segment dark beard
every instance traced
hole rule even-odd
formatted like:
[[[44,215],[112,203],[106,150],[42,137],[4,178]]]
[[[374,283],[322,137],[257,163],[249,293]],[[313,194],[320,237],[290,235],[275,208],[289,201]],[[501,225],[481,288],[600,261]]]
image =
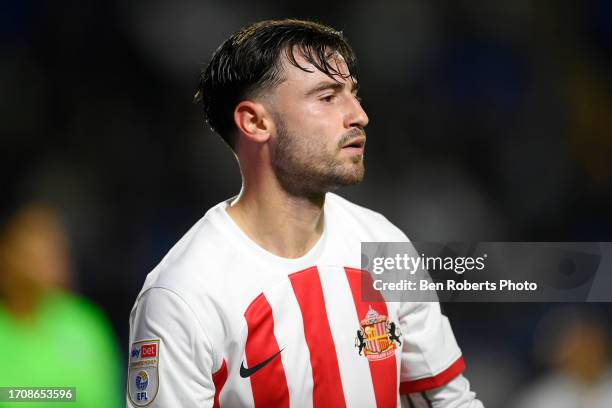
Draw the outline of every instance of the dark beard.
[[[274,117],[277,124],[277,140],[272,163],[277,179],[285,191],[292,195],[314,199],[318,199],[326,193],[342,187],[359,183],[363,179],[364,170],[362,162],[363,157],[354,156],[353,161],[357,167],[348,169],[340,168],[333,156],[328,156],[323,163],[319,163],[321,159],[302,146],[296,146],[294,138],[287,128],[285,122],[279,117]]]

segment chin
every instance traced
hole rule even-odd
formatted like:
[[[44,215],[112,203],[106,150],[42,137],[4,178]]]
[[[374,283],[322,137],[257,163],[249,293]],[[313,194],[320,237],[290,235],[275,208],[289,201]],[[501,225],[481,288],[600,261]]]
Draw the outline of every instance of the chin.
[[[354,185],[359,183],[363,180],[365,172],[364,166],[362,164],[354,168],[354,167],[348,171],[343,172],[335,174],[333,178],[333,183],[331,183],[335,186],[334,190],[335,189],[342,187]]]

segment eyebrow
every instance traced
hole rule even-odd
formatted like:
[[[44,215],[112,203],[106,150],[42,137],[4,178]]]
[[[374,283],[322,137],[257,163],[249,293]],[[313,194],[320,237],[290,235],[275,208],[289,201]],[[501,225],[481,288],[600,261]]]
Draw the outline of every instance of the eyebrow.
[[[323,81],[318,84],[313,88],[306,92],[305,96],[310,96],[317,93],[328,89],[332,89],[337,92],[343,89],[345,85],[344,83],[338,82],[327,81]],[[351,92],[356,92],[359,88],[358,82],[354,79],[352,82]]]

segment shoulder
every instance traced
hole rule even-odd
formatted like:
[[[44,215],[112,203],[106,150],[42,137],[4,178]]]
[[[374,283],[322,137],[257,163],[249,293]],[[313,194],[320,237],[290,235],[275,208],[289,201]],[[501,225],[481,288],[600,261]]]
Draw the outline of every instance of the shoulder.
[[[219,211],[224,211],[224,207],[214,206],[184,234],[168,252],[159,263],[147,276],[142,288],[135,301],[130,316],[131,333],[138,338],[170,337],[189,343],[193,336],[201,336],[206,347],[212,350],[212,344],[223,338],[223,317],[218,307],[224,293],[225,274],[221,272],[225,269],[224,263],[231,259],[232,248],[228,243],[227,235],[219,216]],[[151,329],[153,334],[148,334]]]
[[[152,288],[163,288],[182,296],[187,296],[194,288],[198,288],[199,295],[215,286],[215,281],[223,276],[215,272],[223,269],[223,263],[230,259],[231,247],[228,243],[227,232],[224,230],[220,212],[224,211],[222,203],[212,208],[185,233],[173,246],[154,269],[147,276],[141,294]]]
[[[326,208],[333,217],[339,218],[343,225],[350,225],[357,226],[366,230],[372,241],[390,242],[394,242],[398,241],[403,242],[408,240],[407,236],[396,226],[380,213],[354,203],[336,194],[328,193],[326,196]]]

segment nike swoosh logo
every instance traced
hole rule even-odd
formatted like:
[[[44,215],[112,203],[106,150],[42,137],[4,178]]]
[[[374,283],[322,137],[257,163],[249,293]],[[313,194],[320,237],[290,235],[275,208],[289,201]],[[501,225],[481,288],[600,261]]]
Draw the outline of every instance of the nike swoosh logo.
[[[240,376],[243,378],[247,378],[252,375],[256,372],[261,369],[269,363],[276,357],[284,350],[284,348],[279,351],[267,359],[258,364],[254,366],[249,368],[245,368],[244,365],[244,360],[241,364],[240,371]]]

